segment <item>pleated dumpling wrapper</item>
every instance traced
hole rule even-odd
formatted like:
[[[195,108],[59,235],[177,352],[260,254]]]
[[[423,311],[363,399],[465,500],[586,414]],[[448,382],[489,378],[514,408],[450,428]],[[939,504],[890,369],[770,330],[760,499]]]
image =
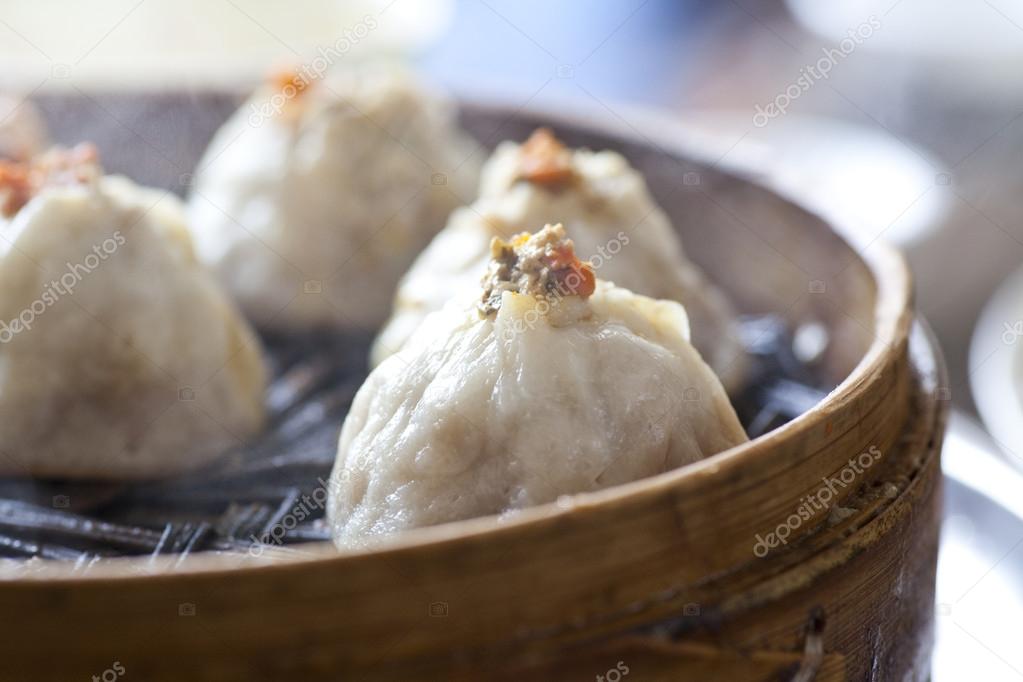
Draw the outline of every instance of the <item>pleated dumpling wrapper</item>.
[[[29,100],[0,95],[0,159],[25,160],[44,149],[47,144],[48,136],[45,124],[38,110]]]
[[[648,298],[596,279],[590,266],[578,260],[562,225],[516,236],[510,244],[495,238],[482,288],[476,287],[476,302],[466,306],[453,303],[428,317],[402,350],[376,367],[358,393],[342,430],[330,483],[328,515],[336,545],[343,548],[359,547],[396,531],[506,512],[658,474],[743,443],[748,439],[718,379],[689,342],[686,310],[676,302]]]
[[[507,142],[500,145],[483,169],[480,197],[473,205],[455,211],[446,226],[414,263],[399,285],[392,316],[374,344],[371,360],[374,365],[401,348],[426,315],[475,283],[488,258],[491,238],[511,239],[513,235],[553,220],[561,222],[573,239],[580,256],[591,261],[598,277],[645,296],[678,301],[685,306],[692,324],[693,343],[731,392],[740,389],[748,363],[729,301],[684,254],[681,241],[663,211],[656,205],[641,174],[616,152],[566,148],[547,129],[540,129],[523,145]]]
[[[223,290],[195,257],[180,202],[170,194],[139,187],[123,177],[104,176],[93,149],[83,146],[70,151],[54,150],[28,164],[0,163],[0,457],[0,475],[110,479],[154,478],[197,468],[262,428],[265,374],[259,342]]]
[[[477,147],[458,129],[452,103],[419,85],[409,73],[392,66],[373,64],[329,73],[321,80],[309,80],[299,72],[260,87],[215,136],[198,167],[188,207],[200,257],[211,265],[257,327],[280,331],[319,329],[375,329],[386,319],[398,280],[456,207],[475,196],[479,170]]]

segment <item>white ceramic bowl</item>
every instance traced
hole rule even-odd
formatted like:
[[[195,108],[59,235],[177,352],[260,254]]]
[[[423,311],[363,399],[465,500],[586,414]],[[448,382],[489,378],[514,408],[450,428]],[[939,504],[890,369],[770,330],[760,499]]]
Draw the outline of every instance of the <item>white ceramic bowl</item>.
[[[971,390],[982,420],[992,436],[1009,459],[1023,469],[1023,367],[1020,360],[1023,355],[1023,267],[1008,277],[1001,285],[982,311],[972,337],[969,360]]]

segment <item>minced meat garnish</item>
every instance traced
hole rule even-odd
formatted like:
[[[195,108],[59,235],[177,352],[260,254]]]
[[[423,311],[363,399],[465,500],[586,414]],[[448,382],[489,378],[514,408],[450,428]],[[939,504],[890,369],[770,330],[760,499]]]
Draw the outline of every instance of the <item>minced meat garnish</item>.
[[[289,70],[282,70],[274,73],[271,78],[274,89],[287,96],[292,96],[297,93],[301,93],[309,87],[310,83],[306,76],[293,69]],[[288,87],[293,89],[295,93],[288,93]]]
[[[296,69],[278,71],[271,74],[270,83],[273,89],[283,97],[283,102],[278,110],[281,119],[291,122],[299,119],[305,107],[305,94],[313,87],[310,78]]]
[[[546,128],[538,128],[520,148],[519,172],[517,177],[532,183],[549,187],[561,187],[571,182],[576,177],[572,164],[572,153]]]
[[[97,150],[93,144],[84,143],[70,149],[55,148],[28,161],[0,161],[0,215],[7,217],[13,216],[45,186],[53,186],[83,184],[93,181],[101,175]]]
[[[567,238],[563,226],[559,225],[548,225],[535,234],[521,233],[508,242],[495,237],[491,243],[491,260],[482,282],[484,291],[478,308],[482,316],[489,316],[500,308],[502,294],[507,291],[551,299],[569,296],[589,297],[595,289],[595,275],[590,264],[582,261],[575,255],[573,242]]]

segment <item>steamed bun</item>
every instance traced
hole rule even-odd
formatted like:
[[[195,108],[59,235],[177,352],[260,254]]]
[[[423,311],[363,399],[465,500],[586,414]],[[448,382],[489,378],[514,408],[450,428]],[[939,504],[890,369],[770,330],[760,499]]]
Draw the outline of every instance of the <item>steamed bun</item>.
[[[453,104],[418,85],[408,73],[389,66],[366,65],[329,74],[320,82],[297,76],[260,88],[217,133],[198,169],[190,202],[190,214],[200,257],[211,265],[257,327],[288,331],[316,328],[373,329],[386,318],[398,279],[442,225],[452,209],[474,196],[478,173],[476,147],[457,127]]]
[[[487,260],[491,238],[508,239],[517,232],[555,220],[564,224],[582,257],[590,259],[599,277],[642,295],[682,302],[692,322],[693,343],[730,391],[742,384],[746,364],[744,350],[734,322],[734,311],[726,298],[685,255],[682,244],[663,211],[654,202],[641,175],[621,155],[610,151],[593,152],[586,149],[568,150],[546,129],[540,129],[523,145],[507,142],[500,145],[483,169],[479,199],[473,205],[459,209],[399,283],[392,316],[374,344],[371,360],[374,365],[401,348],[425,317],[476,281]]]
[[[483,284],[474,286],[472,300],[460,299],[430,315],[399,352],[380,363],[359,391],[342,429],[330,487],[328,514],[337,546],[352,547],[396,531],[505,512],[658,474],[740,444],[748,440],[719,380],[690,343],[686,311],[680,303],[648,298],[594,278],[592,269],[576,257],[561,225],[492,244]]]
[[[93,150],[81,146],[70,152],[53,151],[29,164],[0,163],[0,393],[0,475],[118,479],[158,477],[196,468],[259,431],[262,423],[265,376],[258,340],[218,284],[196,259],[179,201],[169,194],[138,187],[124,177],[104,177]]]

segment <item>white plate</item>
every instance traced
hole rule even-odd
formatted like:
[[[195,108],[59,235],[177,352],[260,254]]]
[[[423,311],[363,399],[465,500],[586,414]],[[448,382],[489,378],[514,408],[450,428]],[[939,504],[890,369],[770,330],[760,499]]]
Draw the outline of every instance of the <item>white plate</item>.
[[[1009,459],[1018,466],[1023,467],[1023,400],[1021,396],[1023,381],[1020,358],[1023,354],[1023,269],[1019,269],[1005,280],[985,307],[974,331],[969,356],[970,384],[982,420],[993,438]]]
[[[953,415],[943,451],[943,468],[945,475],[944,513],[936,590],[936,644],[932,670],[933,682],[959,682],[966,680],[989,682],[1023,682],[1023,649],[1020,645],[1020,624],[1023,620],[1023,494],[1023,476],[1004,463],[994,445],[978,425],[959,415]]]

